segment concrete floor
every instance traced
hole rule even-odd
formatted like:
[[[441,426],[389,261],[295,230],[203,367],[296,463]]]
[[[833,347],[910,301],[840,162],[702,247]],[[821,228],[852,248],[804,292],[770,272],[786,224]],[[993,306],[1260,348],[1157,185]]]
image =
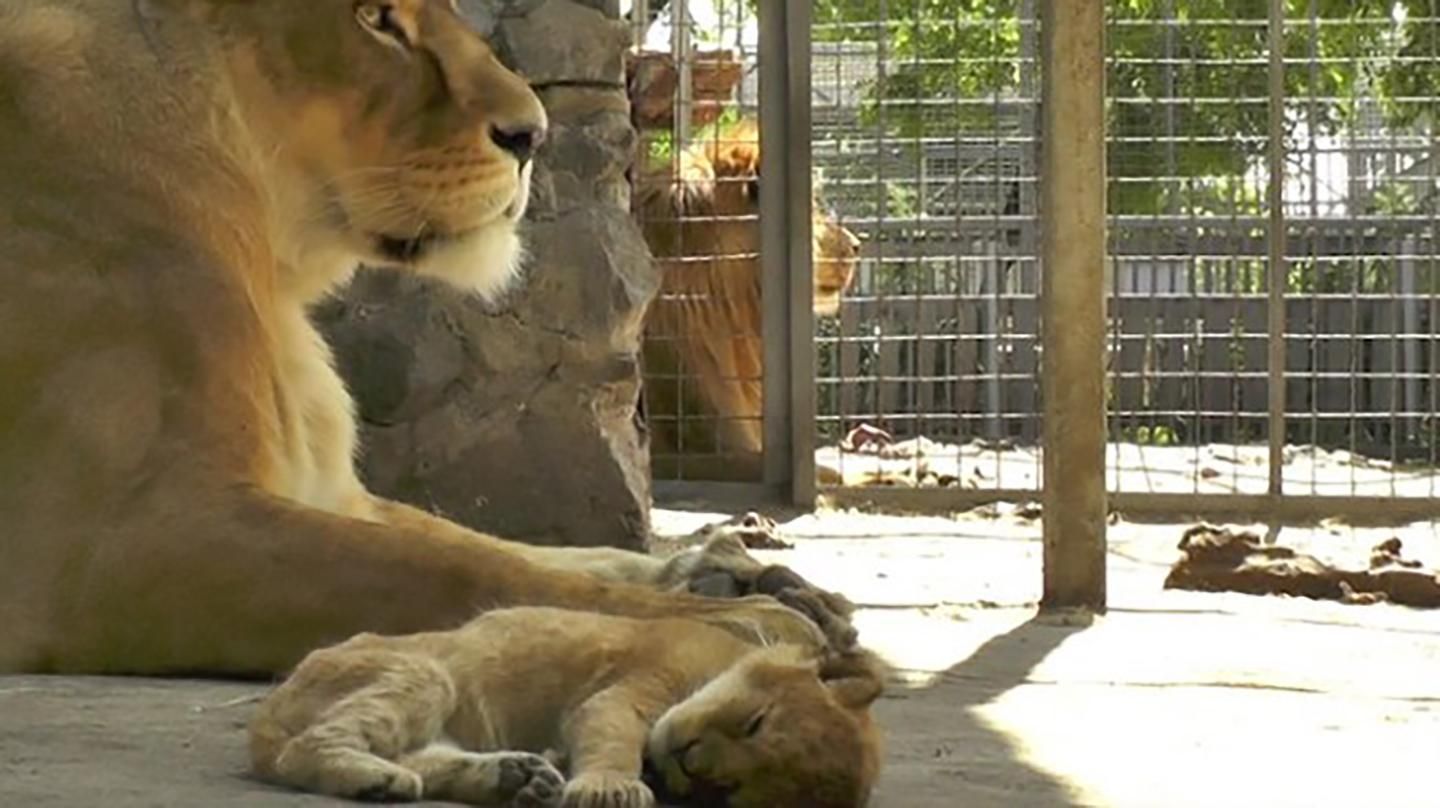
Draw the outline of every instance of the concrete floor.
[[[1116,525],[1111,534],[1110,614],[1093,620],[1036,619],[1040,554],[1037,523],[1011,515],[929,520],[830,513],[784,523],[797,547],[763,554],[857,600],[862,638],[897,666],[897,683],[877,708],[888,735],[888,763],[875,803],[878,808],[951,808],[955,806],[1132,806],[1142,808],[1197,806],[1434,808],[1440,801],[1434,768],[1440,761],[1440,615],[1401,608],[1161,591],[1160,585],[1183,526]],[[275,791],[245,778],[242,727],[261,688],[252,685],[182,681],[0,677],[0,806],[294,806],[332,804],[327,800]],[[1333,530],[1287,531],[1280,540],[1345,562],[1363,558],[1366,547],[1398,531]],[[1410,556],[1440,564],[1440,542],[1429,524],[1400,531]],[[708,514],[662,511],[656,514],[660,528],[679,535],[710,518]]]

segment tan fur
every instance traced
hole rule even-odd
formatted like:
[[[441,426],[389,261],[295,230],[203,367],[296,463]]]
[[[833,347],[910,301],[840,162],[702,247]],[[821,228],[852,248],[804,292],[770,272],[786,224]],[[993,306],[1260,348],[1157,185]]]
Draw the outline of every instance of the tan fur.
[[[0,671],[263,673],[284,670],[309,650],[364,630],[411,631],[457,625],[485,607],[540,603],[638,616],[695,615],[743,631],[820,643],[815,626],[769,599],[723,602],[657,591],[666,562],[620,552],[530,548],[481,535],[366,492],[354,473],[355,427],[349,398],[304,310],[365,260],[440,277],[494,295],[511,279],[521,251],[515,227],[525,208],[530,165],[498,145],[491,132],[543,131],[546,116],[535,95],[442,0],[8,0],[0,6],[0,662]],[[407,42],[361,23],[382,5]]]
[[[455,631],[393,637],[365,635],[311,655],[263,704],[250,726],[252,764],[258,774],[272,781],[339,796],[378,799],[445,799],[487,805],[647,808],[655,803],[652,791],[641,779],[643,758],[666,796],[737,808],[859,808],[866,803],[879,767],[879,738],[868,709],[883,687],[882,667],[865,651],[818,659],[793,645],[756,648],[722,631],[688,620],[644,621],[531,607],[492,612]],[[568,762],[568,784],[540,753]],[[722,783],[729,799],[712,801]]]
[[[659,260],[662,272],[661,292],[647,313],[645,343],[646,398],[657,475],[672,476],[682,469],[685,476],[727,480],[759,480],[760,470],[763,361],[758,181],[760,165],[759,131],[752,120],[723,126],[705,141],[681,152],[674,164],[644,176],[637,194],[637,209],[649,248]],[[817,315],[835,315],[855,272],[859,239],[814,206],[814,309]]]

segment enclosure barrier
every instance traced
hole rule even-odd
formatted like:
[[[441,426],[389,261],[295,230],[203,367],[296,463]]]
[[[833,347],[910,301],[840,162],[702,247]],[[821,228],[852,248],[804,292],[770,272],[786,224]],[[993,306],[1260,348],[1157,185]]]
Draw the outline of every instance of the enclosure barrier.
[[[1043,129],[1047,134],[1042,151],[1043,362],[1044,432],[1043,607],[1104,607],[1106,602],[1106,500],[1105,467],[1106,434],[1105,367],[1106,309],[1104,271],[1106,258],[1105,17],[1103,0],[1043,0],[1041,5]]]
[[[1339,515],[1352,522],[1405,522],[1440,517],[1440,262],[1436,262],[1437,168],[1434,128],[1440,109],[1440,13],[1434,0],[1189,5],[1177,0],[1106,5],[1109,180],[1105,333],[1108,505],[1129,515],[1308,522]],[[745,3],[740,0],[690,0],[691,17],[662,2],[662,19],[688,21],[689,37],[652,37],[651,49],[685,39],[696,54],[729,49],[747,67],[732,107],[749,113],[757,78],[765,144],[760,222],[764,271],[764,475],[747,485],[657,481],[657,493],[755,500],[761,496],[929,511],[957,511],[992,501],[1049,499],[1058,473],[1040,446],[1060,446],[1056,394],[1081,394],[1038,370],[1073,367],[1056,353],[1075,346],[1068,314],[1057,332],[1050,263],[1075,257],[1048,244],[1043,158],[1062,153],[1052,109],[1038,102],[1055,66],[1043,45],[1047,4],[1034,0]],[[866,241],[858,277],[836,317],[816,317],[809,308],[811,165],[829,211]],[[706,25],[739,31],[756,8],[759,52]],[[677,103],[703,104],[699,89]]]

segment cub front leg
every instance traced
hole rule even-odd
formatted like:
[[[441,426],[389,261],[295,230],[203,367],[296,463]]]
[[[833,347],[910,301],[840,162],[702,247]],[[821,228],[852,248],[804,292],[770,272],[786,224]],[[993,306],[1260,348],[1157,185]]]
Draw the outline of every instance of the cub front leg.
[[[560,772],[543,756],[520,752],[472,753],[444,744],[433,744],[400,758],[401,765],[417,773],[423,782],[424,799],[452,801],[498,808],[555,808],[560,805],[565,780]]]
[[[647,700],[639,691],[622,686],[616,686],[596,694],[581,704],[566,721],[563,731],[565,745],[571,762],[570,779],[564,790],[563,808],[653,808],[656,803],[654,794],[641,780],[642,758],[649,727],[647,712],[643,707]]]

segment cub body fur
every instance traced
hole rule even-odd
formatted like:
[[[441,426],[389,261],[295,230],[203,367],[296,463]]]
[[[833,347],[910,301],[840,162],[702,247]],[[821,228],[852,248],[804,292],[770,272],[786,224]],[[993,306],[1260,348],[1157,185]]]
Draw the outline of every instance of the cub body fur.
[[[520,608],[490,612],[455,631],[389,637],[366,634],[313,654],[264,702],[250,726],[252,765],[266,779],[322,793],[372,799],[445,799],[484,805],[644,808],[655,804],[654,793],[642,780],[642,767],[667,798],[733,808],[861,808],[866,802],[878,769],[879,739],[868,710],[884,683],[879,665],[864,651],[820,659],[796,646],[755,647],[715,628],[688,619],[645,621],[541,608]],[[541,753],[556,752],[569,770],[567,782]]]
[[[646,241],[662,268],[661,291],[647,312],[645,327],[645,396],[656,475],[738,481],[758,481],[761,477],[763,362],[759,204],[760,132],[753,120],[728,124],[682,152],[673,163],[642,177],[635,202]],[[856,271],[860,239],[833,219],[822,214],[817,203],[812,227],[814,268],[814,310],[817,315],[835,316]]]
[[[825,641],[809,620],[767,598],[725,602],[668,591],[665,561],[619,551],[529,547],[477,533],[366,491],[354,471],[355,429],[351,400],[305,310],[363,262],[436,276],[482,295],[496,295],[512,278],[521,252],[517,226],[526,209],[531,162],[548,124],[538,97],[445,0],[6,0],[0,7],[0,627],[0,671],[265,674],[286,670],[308,651],[362,631],[406,632],[456,625],[484,606],[540,604],[647,617],[686,615],[804,643]]]

